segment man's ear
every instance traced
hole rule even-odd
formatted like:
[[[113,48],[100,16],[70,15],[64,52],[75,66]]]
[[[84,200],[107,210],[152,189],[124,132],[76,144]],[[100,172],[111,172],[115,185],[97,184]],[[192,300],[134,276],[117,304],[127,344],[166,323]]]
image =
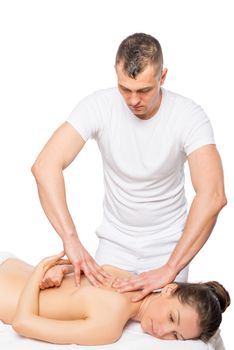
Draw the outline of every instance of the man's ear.
[[[160,81],[160,85],[161,87],[164,83],[167,75],[168,69],[166,68],[164,68],[161,75]]]
[[[177,289],[178,285],[175,283],[171,283],[167,285],[162,288],[161,293],[162,296],[172,296],[176,289]]]

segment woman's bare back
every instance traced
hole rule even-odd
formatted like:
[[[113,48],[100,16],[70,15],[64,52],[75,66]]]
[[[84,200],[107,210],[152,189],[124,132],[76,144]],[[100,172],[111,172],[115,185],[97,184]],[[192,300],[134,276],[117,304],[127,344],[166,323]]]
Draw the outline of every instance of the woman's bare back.
[[[81,278],[81,287],[76,288],[73,274],[66,275],[60,287],[47,289],[40,292],[40,315],[50,319],[69,320],[85,319],[87,317],[103,317],[106,311],[110,316],[111,310],[118,318],[118,310],[120,310],[124,318],[123,311],[126,312],[126,321],[129,317],[129,315],[132,311],[131,303],[129,301],[129,293],[123,294],[118,293],[110,286],[116,278],[121,276],[127,277],[133,274],[109,265],[104,265],[104,269],[112,275],[112,277],[107,285],[97,288],[92,286],[84,275]],[[14,316],[19,297],[25,285],[33,270],[32,266],[18,259],[9,259],[0,266],[0,318],[3,322],[11,324],[12,320]]]

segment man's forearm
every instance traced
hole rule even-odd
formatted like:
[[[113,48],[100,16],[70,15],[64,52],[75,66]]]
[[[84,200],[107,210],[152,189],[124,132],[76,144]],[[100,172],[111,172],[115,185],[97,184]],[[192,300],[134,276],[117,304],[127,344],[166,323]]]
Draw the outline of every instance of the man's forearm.
[[[225,206],[226,202],[226,197],[213,196],[204,194],[197,194],[194,199],[191,206],[189,211],[187,220],[184,228],[183,233],[172,254],[167,264],[168,264],[173,271],[177,274],[188,264],[199,251],[203,246],[209,237],[214,227],[219,213],[221,209]]]
[[[50,168],[39,170],[34,167],[32,171],[37,183],[38,191],[41,204],[44,211],[51,224],[62,239],[64,241],[72,237],[77,236],[76,229],[71,216],[69,212],[66,200],[65,187],[64,179],[63,175],[62,170]]]

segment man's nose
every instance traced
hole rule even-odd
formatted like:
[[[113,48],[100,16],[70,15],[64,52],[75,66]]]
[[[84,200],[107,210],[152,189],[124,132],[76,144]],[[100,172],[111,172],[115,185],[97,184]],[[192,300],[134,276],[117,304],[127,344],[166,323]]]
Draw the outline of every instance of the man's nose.
[[[134,107],[134,106],[138,105],[138,104],[140,101],[139,95],[136,93],[132,93],[130,97],[130,100],[129,101],[130,105]]]

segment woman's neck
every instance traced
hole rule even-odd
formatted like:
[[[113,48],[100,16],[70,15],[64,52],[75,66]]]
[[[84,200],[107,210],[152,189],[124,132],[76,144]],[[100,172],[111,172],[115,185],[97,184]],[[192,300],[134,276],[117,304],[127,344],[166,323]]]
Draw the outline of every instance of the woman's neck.
[[[156,298],[158,298],[160,294],[158,293],[152,293],[148,295],[144,298],[144,299],[138,302],[131,302],[132,295],[131,297],[129,294],[129,302],[131,303],[130,308],[131,306],[131,314],[130,319],[136,321],[140,322],[146,310],[149,306],[152,301]]]

